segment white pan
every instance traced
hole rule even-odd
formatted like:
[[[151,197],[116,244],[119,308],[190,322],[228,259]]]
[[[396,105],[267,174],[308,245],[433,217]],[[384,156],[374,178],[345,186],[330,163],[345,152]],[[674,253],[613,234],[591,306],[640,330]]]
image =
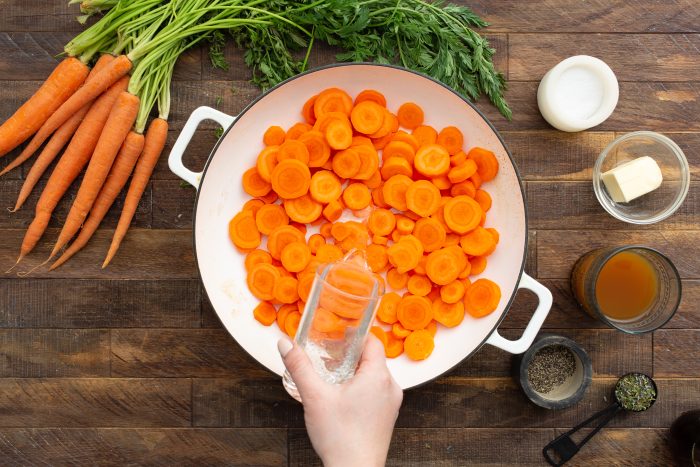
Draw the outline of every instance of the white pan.
[[[407,389],[429,381],[448,371],[472,355],[485,343],[512,353],[522,353],[530,346],[549,312],[553,297],[547,289],[523,272],[527,243],[527,221],[524,193],[515,164],[498,133],[477,109],[449,88],[423,75],[398,67],[370,64],[340,64],[310,71],[287,80],[255,100],[235,118],[208,107],[200,107],[191,114],[169,156],[169,166],[173,172],[198,189],[194,210],[194,250],[199,271],[207,294],[218,316],[230,334],[255,359],[270,370],[281,375],[284,367],[275,344],[282,334],[276,326],[266,327],[254,320],[252,310],[258,302],[246,288],[244,258],[231,244],[227,230],[228,223],[248,198],[241,186],[241,174],[255,164],[257,155],[263,147],[262,136],[267,127],[274,124],[286,128],[300,120],[300,109],[307,98],[328,87],[339,87],[354,95],[365,89],[377,89],[386,96],[389,108],[395,111],[404,101],[414,101],[424,109],[426,123],[438,129],[450,125],[456,125],[465,134],[465,147],[482,146],[495,152],[500,164],[498,176],[484,186],[494,200],[487,218],[487,226],[495,227],[501,234],[497,251],[488,258],[488,265],[483,276],[498,282],[502,291],[502,299],[497,310],[485,318],[475,319],[467,316],[461,325],[452,329],[440,328],[436,336],[435,351],[426,361],[414,362],[403,356],[389,361],[390,370],[402,388]],[[202,172],[194,172],[183,166],[182,156],[199,123],[204,120],[214,120],[227,129],[214,148]],[[497,331],[519,287],[529,289],[539,297],[539,303],[522,336],[514,341],[503,338]]]

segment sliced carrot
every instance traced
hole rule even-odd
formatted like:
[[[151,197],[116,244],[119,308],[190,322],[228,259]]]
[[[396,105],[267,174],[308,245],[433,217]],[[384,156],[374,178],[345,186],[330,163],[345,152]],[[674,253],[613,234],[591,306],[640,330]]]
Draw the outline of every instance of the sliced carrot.
[[[349,119],[347,115],[341,112],[329,112],[322,117],[318,119],[312,128],[312,131],[317,131],[325,135],[326,131],[328,127],[332,122],[337,121],[350,126]]]
[[[406,202],[406,192],[413,182],[410,178],[404,175],[394,175],[385,182],[383,186],[383,198],[385,203],[394,208],[400,211],[406,211],[408,208]]]
[[[465,288],[464,283],[459,280],[456,280],[444,285],[440,288],[440,296],[442,301],[448,304],[456,303],[460,301],[463,297],[465,292]]]
[[[323,210],[323,206],[315,200],[307,193],[297,198],[284,200],[284,209],[291,220],[302,224],[308,224],[314,221],[320,217]]]
[[[453,126],[449,126],[442,129],[437,136],[437,143],[444,147],[449,153],[451,155],[457,154],[462,149],[464,142],[463,134],[459,129]]]
[[[404,340],[396,337],[393,333],[386,333],[387,341],[385,347],[385,356],[388,358],[395,358],[402,354],[404,349]]]
[[[263,136],[263,143],[267,146],[281,145],[284,142],[286,133],[280,126],[273,125],[273,126],[268,127]]]
[[[254,296],[259,299],[268,301],[275,298],[273,291],[276,283],[281,279],[281,275],[279,271],[274,265],[267,263],[259,263],[253,266],[247,276],[247,284],[249,289]]]
[[[417,361],[423,360],[429,357],[434,349],[434,340],[433,336],[429,331],[422,329],[413,332],[404,340],[404,353],[411,359]]]
[[[317,95],[314,95],[305,102],[302,108],[302,116],[307,124],[313,125],[316,121],[316,117],[314,111],[314,106]]]
[[[318,131],[313,130],[303,134],[298,138],[298,142],[304,144],[309,155],[308,163],[309,167],[321,167],[330,159],[331,149],[326,140],[324,134]]]
[[[397,268],[392,268],[387,271],[386,277],[387,283],[393,290],[401,290],[405,288],[409,277],[407,273],[403,273],[399,272]]]
[[[409,177],[413,177],[413,168],[410,162],[404,158],[400,157],[391,157],[385,160],[380,171],[381,177],[382,179],[387,180],[396,175],[403,175]]]
[[[268,146],[261,151],[258,156],[256,166],[258,174],[261,178],[267,182],[271,182],[271,174],[278,162],[278,158],[279,146],[273,145],[275,146]]]
[[[305,238],[304,234],[293,226],[291,225],[286,225],[277,228],[269,234],[267,245],[268,250],[273,258],[277,260],[281,259],[281,254],[284,247],[293,242],[304,242]]]
[[[412,233],[415,226],[415,222],[411,219],[405,216],[396,216],[396,229],[399,233],[403,235],[407,235]]]
[[[378,130],[373,133],[369,134],[370,138],[376,139],[384,137],[397,130],[398,128],[398,121],[395,115],[387,110],[388,109],[383,109],[384,115],[381,126]]]
[[[427,298],[409,294],[401,299],[396,310],[398,319],[404,328],[411,330],[417,330],[422,329],[429,324],[433,317],[433,311],[431,302]]]
[[[315,277],[314,273],[308,272],[310,273],[300,273],[297,275],[298,285],[297,283],[298,288],[297,292],[301,301],[307,302]]]
[[[414,164],[416,170],[423,175],[427,177],[436,177],[448,173],[450,166],[449,153],[444,147],[438,144],[431,144],[421,146],[415,155]]]
[[[334,262],[339,260],[343,258],[343,253],[341,249],[334,245],[326,244],[319,247],[316,254],[316,258],[322,263],[329,263]]]
[[[374,244],[386,246],[388,244],[388,240],[386,237],[377,235],[373,235],[371,240]]]
[[[311,254],[315,254],[320,246],[326,243],[325,238],[320,234],[312,234],[309,238],[307,243],[309,247]]]
[[[478,226],[462,237],[460,243],[464,252],[471,256],[482,256],[492,251],[496,244],[495,239],[491,233],[482,227]]]
[[[383,195],[383,185],[378,186],[378,187],[371,190],[373,205],[378,208],[382,208],[387,209],[391,207],[385,202]]]
[[[295,124],[287,130],[284,140],[285,142],[299,139],[303,134],[312,130],[313,126],[305,122],[300,122]]]
[[[370,328],[370,332],[378,338],[381,342],[385,349],[386,349],[387,345],[387,337],[386,333],[381,327],[377,326],[373,326]]]
[[[439,190],[432,182],[425,180],[419,180],[411,184],[406,191],[406,204],[408,209],[420,216],[425,217],[429,217],[437,211],[440,205],[441,196]]]
[[[299,161],[308,166],[310,158],[309,152],[305,144],[297,140],[288,140],[279,146],[277,157],[278,162],[280,162],[289,159],[294,159]]]
[[[340,178],[353,178],[359,171],[361,167],[361,160],[356,148],[348,148],[335,154],[332,159],[332,164],[333,170]]]
[[[420,146],[432,144],[436,144],[437,140],[438,133],[433,127],[425,125],[421,125],[412,130],[412,134],[419,142]]]
[[[371,176],[367,179],[362,181],[366,186],[372,190],[379,188],[382,184],[382,177],[380,171],[375,169]]]
[[[425,330],[429,332],[431,335],[431,336],[435,337],[437,330],[437,322],[434,320],[433,320],[426,326]]]
[[[398,305],[402,298],[396,292],[388,292],[381,299],[377,312],[377,318],[381,321],[387,324],[391,324],[396,323],[398,319],[396,314]]]
[[[287,159],[279,162],[272,172],[271,179],[272,189],[281,197],[287,199],[297,198],[307,193],[309,188],[311,176],[308,166],[297,159]]]
[[[276,321],[277,315],[275,307],[269,302],[263,301],[254,309],[254,315],[255,319],[265,326],[269,326]]]
[[[396,224],[396,217],[392,212],[386,209],[378,208],[380,209],[374,209],[370,215],[368,222],[368,229],[374,234],[380,236],[385,236],[390,234],[393,230]]]
[[[432,288],[432,283],[426,276],[418,274],[413,274],[409,279],[407,283],[407,288],[409,292],[415,295],[420,296],[427,296],[431,292]]]
[[[276,321],[278,326],[281,331],[285,332],[284,324],[287,317],[291,312],[298,312],[297,306],[294,304],[284,304],[279,307],[277,312]]]
[[[412,102],[408,102],[401,105],[398,110],[397,115],[399,123],[402,127],[413,130],[423,124],[424,116],[424,112],[420,106]]]
[[[356,97],[355,100],[355,105],[361,102],[368,101],[372,101],[383,107],[386,107],[386,99],[383,94],[378,91],[371,89],[361,91]]]
[[[459,247],[454,246],[452,247],[447,247],[431,252],[428,256],[426,264],[426,274],[435,284],[440,286],[448,284],[457,279],[467,260],[463,252]]]
[[[352,183],[347,186],[343,192],[343,201],[346,206],[351,209],[356,210],[364,209],[366,207],[371,203],[371,195],[367,186],[361,183]]]
[[[257,198],[257,199],[261,201],[265,204],[272,204],[279,199],[279,196],[274,191],[270,191],[268,194]]]
[[[421,144],[416,137],[402,130],[396,132],[392,137],[391,142],[398,141],[404,142],[408,144],[413,148],[414,152],[418,150]]]
[[[432,183],[439,189],[442,190],[447,190],[451,188],[452,184],[448,177],[446,175],[442,175],[440,176],[431,178]]]
[[[382,126],[385,115],[385,107],[382,106],[373,101],[365,100],[355,105],[352,110],[350,115],[350,119],[353,127],[357,132],[365,134],[372,134],[378,131]]]
[[[483,180],[479,174],[477,170],[477,173],[473,174],[469,179],[473,184],[475,188],[475,189],[479,189],[481,186],[483,182]]]
[[[264,263],[272,264],[272,258],[268,252],[260,249],[255,249],[247,253],[245,260],[245,267],[248,272],[257,264]]]
[[[494,238],[495,242],[498,243],[500,239],[500,235],[498,231],[494,228],[487,228],[486,230],[490,232]]]
[[[458,325],[463,321],[465,314],[464,302],[458,301],[454,303],[447,303],[438,297],[433,303],[433,312],[434,320],[443,325],[450,328]]]
[[[352,146],[356,146],[363,145],[373,146],[371,138],[368,137],[363,135],[354,135],[352,141]]]
[[[282,206],[275,204],[267,204],[261,207],[260,207],[255,216],[256,225],[259,232],[263,234],[268,235],[277,228],[281,226],[289,224],[289,218]]]
[[[468,279],[468,278],[471,274],[472,267],[470,262],[468,261],[467,261],[465,266],[460,273],[458,277],[458,279],[464,281],[462,280]]]
[[[297,332],[298,328],[301,318],[301,313],[297,311],[297,312],[292,311],[288,314],[285,320],[285,332],[292,338],[294,338]]]
[[[333,200],[324,207],[322,211],[323,217],[327,219],[330,222],[334,222],[338,220],[341,216],[343,211],[343,207],[338,200]]]
[[[385,161],[393,157],[400,157],[406,159],[409,164],[413,164],[417,150],[407,142],[393,139],[384,147],[382,157]]]
[[[298,289],[298,280],[291,276],[281,276],[275,283],[273,290],[274,299],[284,304],[289,304],[294,303],[299,300]]]
[[[306,235],[307,229],[307,227],[305,223],[295,222],[297,221],[291,221],[289,225],[295,228],[296,229],[304,235]]]
[[[410,237],[410,235],[402,237],[397,243],[392,245],[387,249],[387,253],[389,261],[394,267],[396,267],[399,273],[405,273],[416,267],[422,256],[422,248],[419,252],[410,242],[406,240],[406,237]]]
[[[412,331],[408,330],[402,326],[400,322],[396,322],[392,324],[392,329],[391,331],[394,336],[399,339],[404,339],[410,335]]]
[[[332,120],[328,125],[324,133],[327,141],[329,145],[332,149],[339,150],[347,149],[351,146],[353,133],[350,123],[346,120],[345,121],[337,119],[338,120]]]
[[[492,203],[492,199],[488,192],[484,191],[485,190],[477,189],[474,198],[481,207],[484,212],[487,212],[491,207]]]
[[[342,187],[339,179],[333,172],[325,170],[321,170],[313,174],[310,181],[309,192],[311,196],[316,202],[326,204],[336,200],[342,195]]]
[[[375,138],[371,139],[373,147],[378,150],[380,150],[384,149],[389,142],[393,139],[393,133],[389,133],[384,136],[379,138]]]
[[[453,233],[449,233],[446,235],[444,247],[445,246],[458,246],[461,238],[459,235]]]
[[[249,199],[243,206],[242,211],[250,211],[254,217],[255,216],[256,216],[260,208],[266,204],[265,202],[259,199]]]
[[[317,95],[313,106],[315,118],[320,119],[325,114],[332,112],[341,112],[349,116],[353,106],[352,98],[344,91],[338,88],[328,88]]]
[[[499,304],[501,297],[500,287],[494,282],[488,279],[481,278],[474,282],[466,291],[464,301],[464,306],[469,314],[476,318],[483,317],[495,311]]]
[[[457,166],[462,164],[467,160],[467,154],[463,151],[459,151],[459,152],[455,154],[450,156],[450,161],[452,166]]]
[[[352,147],[358,155],[360,160],[360,167],[353,178],[360,180],[368,180],[377,174],[379,166],[379,158],[376,150],[372,145],[361,144]]]
[[[423,256],[416,267],[414,268],[413,273],[425,276],[426,272],[425,268],[427,261],[428,256]]]
[[[305,269],[311,259],[311,252],[309,248],[305,243],[298,242],[294,242],[285,246],[282,251],[280,259],[285,269],[290,272],[296,273]]]
[[[477,165],[472,159],[468,159],[461,164],[453,167],[448,173],[448,177],[451,183],[459,183],[467,180],[477,172]]]
[[[378,273],[384,271],[388,263],[387,248],[384,246],[372,243],[374,244],[367,245],[366,252],[367,263],[373,272]]]
[[[269,182],[264,180],[259,174],[257,168],[253,167],[244,172],[242,182],[243,189],[250,195],[254,197],[264,196],[270,192],[271,186]]]
[[[312,324],[313,329],[322,333],[344,333],[349,321],[342,318],[336,314],[319,306],[315,312]]]
[[[450,189],[450,193],[453,197],[463,195],[468,196],[474,198],[476,193],[476,189],[473,182],[471,180],[467,180],[462,182],[454,184]]]
[[[460,195],[451,199],[445,204],[443,213],[445,221],[452,231],[459,234],[465,234],[478,226],[483,212],[478,203],[468,196]]]
[[[483,182],[487,182],[493,179],[498,174],[499,164],[494,153],[488,150],[478,147],[474,147],[467,154],[469,158],[475,162],[478,168],[477,172],[480,178]]]
[[[413,235],[421,241],[425,252],[431,252],[440,249],[445,243],[447,234],[443,226],[436,220],[432,218],[422,218],[417,221],[413,230]]]
[[[255,218],[250,211],[242,211],[235,216],[229,223],[229,236],[234,245],[242,249],[252,249],[256,248],[260,245],[261,241],[260,233],[257,228]]]
[[[469,264],[470,262],[471,268],[470,275],[476,275],[481,274],[485,270],[487,265],[487,261],[486,257],[482,256],[476,256],[478,257],[473,257],[469,259]]]

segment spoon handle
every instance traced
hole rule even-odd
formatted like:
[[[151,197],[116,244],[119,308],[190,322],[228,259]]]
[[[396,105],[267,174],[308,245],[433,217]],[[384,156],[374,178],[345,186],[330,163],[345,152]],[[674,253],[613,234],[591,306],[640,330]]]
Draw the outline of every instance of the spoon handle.
[[[544,447],[543,454],[547,462],[551,465],[557,467],[564,465],[569,460],[599,431],[621,410],[621,406],[616,402],[606,408],[596,413],[570,430],[556,438]],[[593,430],[577,444],[570,437],[575,433],[597,419],[601,419]],[[557,454],[558,460],[552,457],[552,453]]]

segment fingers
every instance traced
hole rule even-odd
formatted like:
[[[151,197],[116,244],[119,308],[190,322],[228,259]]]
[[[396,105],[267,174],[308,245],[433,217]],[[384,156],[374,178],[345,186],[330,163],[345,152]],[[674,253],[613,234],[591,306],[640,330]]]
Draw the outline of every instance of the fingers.
[[[296,385],[302,400],[305,400],[319,390],[322,386],[326,384],[318,375],[314,369],[308,357],[305,353],[299,346],[294,344],[288,338],[281,338],[278,342],[278,349],[286,368]]]
[[[364,351],[363,352],[359,364],[358,372],[367,371],[376,368],[386,368],[386,358],[383,344],[375,335],[370,333],[367,340]]]

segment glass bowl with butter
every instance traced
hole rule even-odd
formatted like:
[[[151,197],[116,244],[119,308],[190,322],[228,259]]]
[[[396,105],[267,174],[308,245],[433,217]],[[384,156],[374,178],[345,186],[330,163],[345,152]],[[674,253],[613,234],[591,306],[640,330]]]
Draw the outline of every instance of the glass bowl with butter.
[[[690,181],[690,171],[686,157],[676,143],[664,135],[647,131],[639,131],[622,135],[609,144],[598,157],[593,170],[593,184],[596,197],[605,210],[617,219],[634,224],[653,224],[670,216],[681,206],[688,192]]]

